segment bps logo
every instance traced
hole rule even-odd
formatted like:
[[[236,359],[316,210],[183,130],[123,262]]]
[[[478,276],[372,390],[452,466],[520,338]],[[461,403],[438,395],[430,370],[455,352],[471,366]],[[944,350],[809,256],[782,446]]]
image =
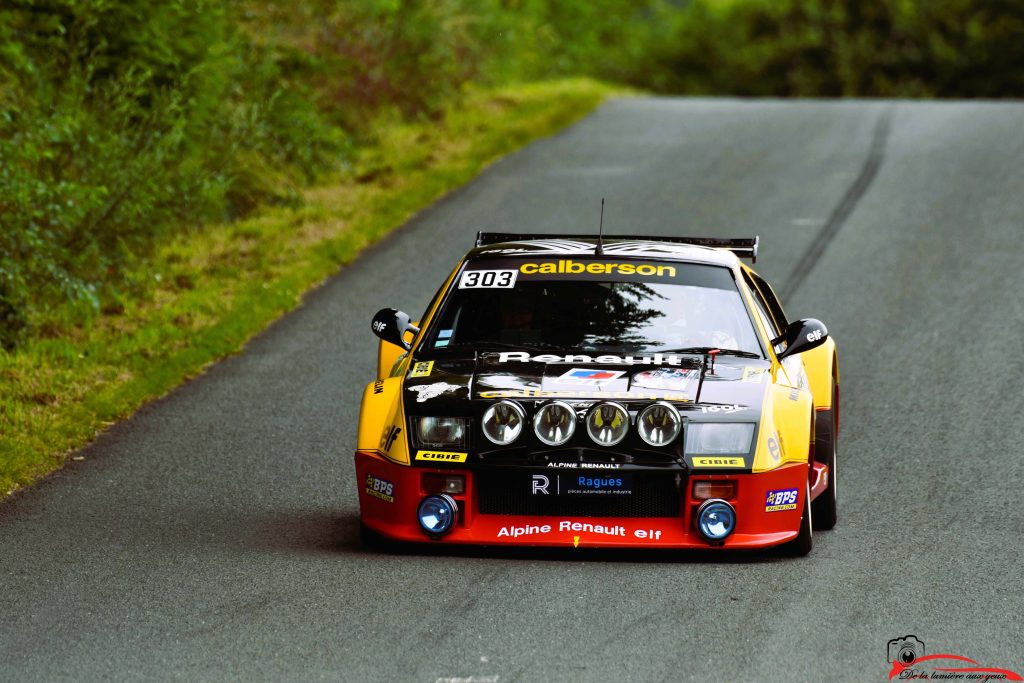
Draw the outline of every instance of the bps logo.
[[[798,489],[794,488],[793,489],[775,490],[767,492],[765,507],[765,512],[775,512],[797,509]]]
[[[368,473],[365,481],[365,492],[369,495],[389,503],[394,503],[394,484]]]

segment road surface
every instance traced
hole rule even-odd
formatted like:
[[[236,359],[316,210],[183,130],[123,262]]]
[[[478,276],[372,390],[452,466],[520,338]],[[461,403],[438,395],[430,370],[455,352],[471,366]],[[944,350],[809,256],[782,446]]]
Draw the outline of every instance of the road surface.
[[[64,470],[0,504],[0,681],[428,681],[458,678],[480,681],[886,681],[888,640],[913,634],[929,651],[965,655],[987,666],[1024,670],[1021,570],[1024,529],[1024,254],[1024,105],[1018,103],[767,101],[638,98],[612,101],[572,128],[506,158],[365,253],[246,348],[104,434]],[[824,319],[840,348],[843,407],[840,447],[840,520],[834,531],[818,533],[809,558],[596,554],[582,549],[542,553],[380,555],[359,547],[352,452],[362,386],[372,378],[377,346],[368,325],[375,310],[390,305],[417,315],[478,231],[594,232],[602,196],[606,198],[604,225],[608,233],[762,236],[758,270],[782,292],[789,316]]]

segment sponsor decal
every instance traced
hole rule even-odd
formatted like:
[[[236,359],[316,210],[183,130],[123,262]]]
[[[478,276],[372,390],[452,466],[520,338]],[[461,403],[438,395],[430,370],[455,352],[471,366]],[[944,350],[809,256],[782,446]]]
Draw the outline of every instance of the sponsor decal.
[[[653,541],[660,540],[664,530],[655,528],[643,529],[628,529],[623,525],[605,525],[586,522],[577,522],[569,520],[561,520],[555,524],[525,525],[519,526],[513,525],[501,527],[495,537],[500,538],[519,538],[523,537],[547,535],[554,533],[572,534],[572,542],[574,546],[579,546],[582,533],[623,538],[630,536],[636,539]]]
[[[371,474],[367,474],[365,485],[365,493],[388,503],[394,503],[394,484]]]
[[[596,463],[574,462],[550,462],[546,467],[553,468],[580,469],[621,469],[621,463]]]
[[[678,366],[682,364],[685,357],[678,354],[670,353],[666,354],[658,353],[640,356],[607,354],[598,356],[593,356],[585,354],[568,354],[564,355],[542,354],[532,356],[527,352],[499,352],[498,363],[519,362],[531,362],[549,364],[556,364],[561,363],[578,365],[597,364],[644,365],[667,365]]]
[[[600,477],[574,476],[566,493],[571,494],[600,495],[631,495],[630,482],[628,476],[610,477]]]
[[[600,386],[614,381],[626,373],[623,371],[613,371],[573,368],[559,377],[557,381],[564,384],[576,384],[590,386]]]
[[[531,479],[531,495],[629,495],[633,493],[631,486],[631,480],[628,474],[622,474],[618,476],[609,476],[563,475],[532,474]]]
[[[518,272],[517,270],[467,270],[462,273],[458,287],[459,289],[482,288],[514,288]]]
[[[814,330],[806,335],[807,341],[812,343],[822,339],[823,335],[822,330]]]
[[[977,661],[964,656],[946,653],[926,654],[925,645],[916,635],[907,635],[889,640],[886,647],[887,661],[893,665],[888,674],[888,680],[983,681],[1024,681],[1020,674],[1009,669],[981,666]]]
[[[788,399],[791,401],[797,401],[799,397],[800,392],[798,388],[792,388],[788,394]]]
[[[439,382],[427,385],[417,385],[408,387],[409,391],[417,392],[417,402],[424,402],[430,399],[435,398],[444,394],[454,392],[464,387],[459,385],[455,385],[443,382]]]
[[[780,462],[782,454],[777,434],[770,437],[767,442],[768,451],[771,457],[774,462]]]
[[[766,495],[765,512],[774,512],[792,510],[797,509],[798,489],[792,488],[790,489],[776,490],[768,491]]]
[[[742,382],[757,383],[761,383],[763,379],[765,372],[764,368],[753,367],[744,367],[741,379]]]
[[[386,322],[382,321],[373,321],[372,324],[372,328],[375,333],[380,334],[387,326]]]
[[[729,414],[741,411],[746,409],[746,406],[736,405],[723,405],[701,406],[701,412],[707,414],[713,414],[718,413],[725,414]]]
[[[381,379],[373,383],[373,394],[381,394],[383,391],[384,383]]]
[[[391,425],[385,429],[381,437],[380,447],[382,451],[389,452],[396,439],[402,430],[395,425]]]
[[[612,526],[596,524],[566,521],[561,521],[559,524],[559,531],[584,532],[598,534],[624,537],[626,535],[624,526],[620,525]]]
[[[440,330],[437,335],[439,339],[445,339],[450,338],[453,334],[453,329],[448,329],[446,330]]]
[[[468,457],[468,453],[464,452],[454,452],[432,451],[419,450],[414,459],[421,461],[446,462],[450,462],[465,463]]]
[[[549,390],[527,389],[483,391],[478,393],[478,398],[585,398],[592,397],[592,392],[583,390]],[[600,395],[603,398],[617,398],[647,400],[666,400],[680,402],[689,402],[693,399],[687,395],[673,392],[656,393],[625,391],[602,391]]]
[[[427,377],[431,374],[434,361],[427,361],[425,362],[417,362],[412,369],[409,375],[410,378],[414,378]]]
[[[659,369],[646,370],[633,375],[630,386],[654,389],[663,389],[681,391],[685,391],[690,381],[698,376],[697,369],[657,368]]]
[[[636,275],[660,277],[676,277],[676,270],[675,266],[625,262],[621,263],[611,262],[591,262],[583,263],[565,259],[560,259],[556,261],[527,262],[520,265],[519,270],[523,275],[544,274],[609,274]]]
[[[548,524],[542,525],[508,526],[503,526],[499,531],[497,535],[498,538],[506,537],[515,538],[526,536],[542,534],[549,534],[552,530],[552,526]]]
[[[693,457],[692,460],[694,468],[743,468],[746,466],[744,457],[727,457],[718,456],[714,457]]]

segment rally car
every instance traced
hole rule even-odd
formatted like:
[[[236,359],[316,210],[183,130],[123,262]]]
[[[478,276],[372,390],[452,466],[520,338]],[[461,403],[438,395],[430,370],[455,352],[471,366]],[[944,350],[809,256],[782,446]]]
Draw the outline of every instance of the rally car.
[[[388,308],[377,313],[370,326],[379,339],[377,378],[365,388],[354,464],[364,540],[458,544],[711,549],[754,549],[778,546],[787,554],[806,555],[812,547],[812,529],[830,529],[836,522],[836,445],[839,417],[838,350],[818,319],[788,320],[770,286],[739,258],[756,260],[758,239],[543,235],[479,233],[475,248],[455,267],[417,324],[405,313]]]

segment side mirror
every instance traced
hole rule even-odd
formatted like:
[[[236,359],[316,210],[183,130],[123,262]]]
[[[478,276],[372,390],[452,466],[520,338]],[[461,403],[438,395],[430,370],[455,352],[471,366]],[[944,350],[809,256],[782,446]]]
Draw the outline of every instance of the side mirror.
[[[412,347],[404,338],[405,332],[412,331],[414,335],[419,333],[419,328],[412,324],[409,314],[390,308],[380,309],[371,322],[371,328],[375,335],[384,341],[399,346],[407,351]]]
[[[810,350],[819,346],[827,340],[828,334],[826,326],[817,319],[810,318],[795,321],[789,324],[783,334],[771,341],[779,360]]]

